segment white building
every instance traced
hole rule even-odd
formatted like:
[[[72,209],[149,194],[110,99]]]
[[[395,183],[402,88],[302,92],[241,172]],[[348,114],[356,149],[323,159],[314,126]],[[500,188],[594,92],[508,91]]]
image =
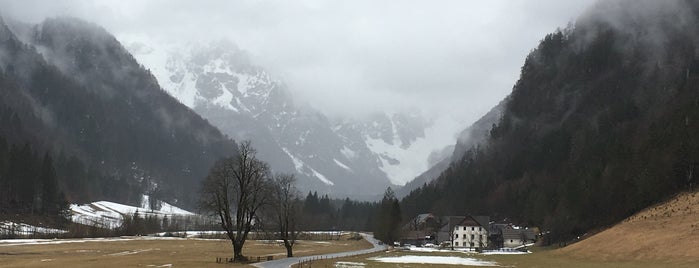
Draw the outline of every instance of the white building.
[[[453,235],[453,247],[472,248],[483,248],[488,247],[488,235],[489,217],[485,216],[472,216],[468,215],[461,222],[454,226]]]

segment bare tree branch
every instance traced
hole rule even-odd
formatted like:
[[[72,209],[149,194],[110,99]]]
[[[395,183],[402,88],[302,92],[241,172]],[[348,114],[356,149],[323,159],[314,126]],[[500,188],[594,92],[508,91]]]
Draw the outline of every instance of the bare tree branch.
[[[279,238],[282,240],[287,251],[287,257],[293,257],[293,247],[296,241],[298,234],[298,225],[300,194],[295,185],[296,178],[291,174],[277,174],[274,179],[271,194],[272,199],[270,205],[276,221],[276,227],[279,234]]]
[[[256,151],[248,140],[238,144],[238,156],[221,160],[216,163],[202,185],[202,193],[201,206],[203,210],[208,211],[219,218],[222,227],[231,241],[234,253],[234,260],[243,262],[246,258],[242,254],[242,249],[250,231],[252,231],[254,222],[260,209],[267,201],[269,188],[271,184],[269,168],[266,163],[256,158]]]

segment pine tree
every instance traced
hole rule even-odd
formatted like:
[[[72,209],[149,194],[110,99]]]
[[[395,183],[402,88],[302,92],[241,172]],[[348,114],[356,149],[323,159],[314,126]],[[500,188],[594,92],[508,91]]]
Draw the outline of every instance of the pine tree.
[[[395,196],[395,194],[392,189],[388,187],[381,202],[377,218],[377,225],[374,234],[377,239],[389,244],[399,240],[400,233],[401,213],[399,202]]]
[[[48,153],[46,153],[43,158],[41,172],[39,179],[42,189],[40,198],[41,202],[41,214],[49,216],[55,216],[59,214],[59,200],[56,177],[56,173],[53,164],[52,160]]]
[[[167,231],[169,230],[169,220],[167,215],[165,215],[162,220],[161,227],[162,230]]]

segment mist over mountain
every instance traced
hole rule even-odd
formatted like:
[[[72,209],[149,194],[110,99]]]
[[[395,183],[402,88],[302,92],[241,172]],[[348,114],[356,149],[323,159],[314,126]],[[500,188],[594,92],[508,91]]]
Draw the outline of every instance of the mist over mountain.
[[[202,44],[179,44],[169,45],[146,40],[130,40],[128,47],[143,64],[152,71],[167,92],[211,122],[228,135],[237,140],[251,140],[258,151],[260,158],[268,162],[274,171],[295,173],[299,178],[299,187],[304,191],[317,191],[339,197],[350,196],[363,199],[376,197],[390,185],[403,183],[428,168],[427,154],[436,148],[434,131],[430,132],[435,122],[423,117],[419,111],[390,113],[375,113],[362,118],[329,118],[320,112],[305,104],[298,105],[286,85],[263,68],[252,63],[249,55],[230,41],[218,41]]]
[[[116,36],[145,68],[151,71],[165,91],[235,139],[252,139],[260,154],[274,169],[298,174],[303,189],[316,189],[339,197],[356,193],[367,195],[365,188],[380,194],[385,186],[404,184],[451,155],[456,133],[504,95],[508,84],[516,75],[517,63],[511,59],[521,58],[544,30],[564,22],[589,0],[566,2],[548,0],[542,5],[506,2],[430,4],[423,2],[384,3],[380,4],[359,1],[344,5],[308,2],[270,3],[204,1],[196,4],[187,1],[126,3],[118,2],[45,2],[40,0],[0,1],[3,14],[11,14],[34,23],[59,15],[75,16],[101,25]],[[33,30],[14,29],[15,34],[26,43],[32,40]],[[64,72],[80,71],[67,65],[58,67]],[[52,58],[66,60],[65,55],[53,53]],[[234,40],[240,47],[230,42],[210,40]],[[510,19],[516,23],[504,23],[502,18]],[[107,89],[98,94],[114,94]],[[488,44],[496,39],[500,45]],[[373,187],[358,187],[366,183]],[[93,75],[105,69],[94,70]]]
[[[476,148],[485,147],[490,137],[490,131],[499,121],[502,115],[507,102],[507,97],[482,117],[470,126],[458,133],[456,144],[447,146],[440,151],[435,151],[429,155],[428,159],[430,168],[428,169],[396,191],[397,196],[404,197],[413,191],[430,183],[437,178],[446,170],[458,166],[464,157],[469,157],[465,154],[470,150]]]
[[[698,126],[695,122],[699,114],[698,74],[699,22],[699,5],[694,1],[640,1],[617,0],[599,2],[568,27],[547,35],[527,58],[511,94],[501,104],[501,111],[493,115],[496,120],[477,147],[462,143],[463,157],[443,171],[436,180],[414,191],[402,201],[408,216],[427,211],[450,214],[465,211],[512,219],[524,225],[535,225],[551,231],[550,241],[567,241],[593,229],[614,223],[679,191],[691,190],[696,182],[693,174],[699,155]]]
[[[193,208],[199,182],[207,173],[214,161],[221,157],[235,154],[235,144],[206,121],[163,91],[153,76],[137,62],[112,35],[99,26],[74,18],[53,18],[36,25],[25,24],[9,18],[0,20],[0,64],[2,83],[0,110],[4,119],[0,133],[12,144],[28,144],[36,151],[45,151],[55,156],[60,187],[65,190],[72,201],[77,202],[105,199],[128,203],[138,203],[141,194],[145,192],[158,193],[176,203]]]

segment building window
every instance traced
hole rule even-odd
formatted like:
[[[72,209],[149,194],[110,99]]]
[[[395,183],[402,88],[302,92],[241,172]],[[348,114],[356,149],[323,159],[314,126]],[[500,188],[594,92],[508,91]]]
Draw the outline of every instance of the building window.
[[[513,240],[511,238],[510,243],[513,243]]]
[[[472,227],[471,231],[472,229],[472,231],[475,230],[475,227]]]
[[[479,227],[479,231],[482,231],[482,227]]]
[[[458,238],[460,236],[457,234],[455,234],[455,238]]]
[[[471,238],[472,241],[474,239],[474,235],[472,233]]]
[[[459,242],[455,242],[455,246],[459,246]]]

